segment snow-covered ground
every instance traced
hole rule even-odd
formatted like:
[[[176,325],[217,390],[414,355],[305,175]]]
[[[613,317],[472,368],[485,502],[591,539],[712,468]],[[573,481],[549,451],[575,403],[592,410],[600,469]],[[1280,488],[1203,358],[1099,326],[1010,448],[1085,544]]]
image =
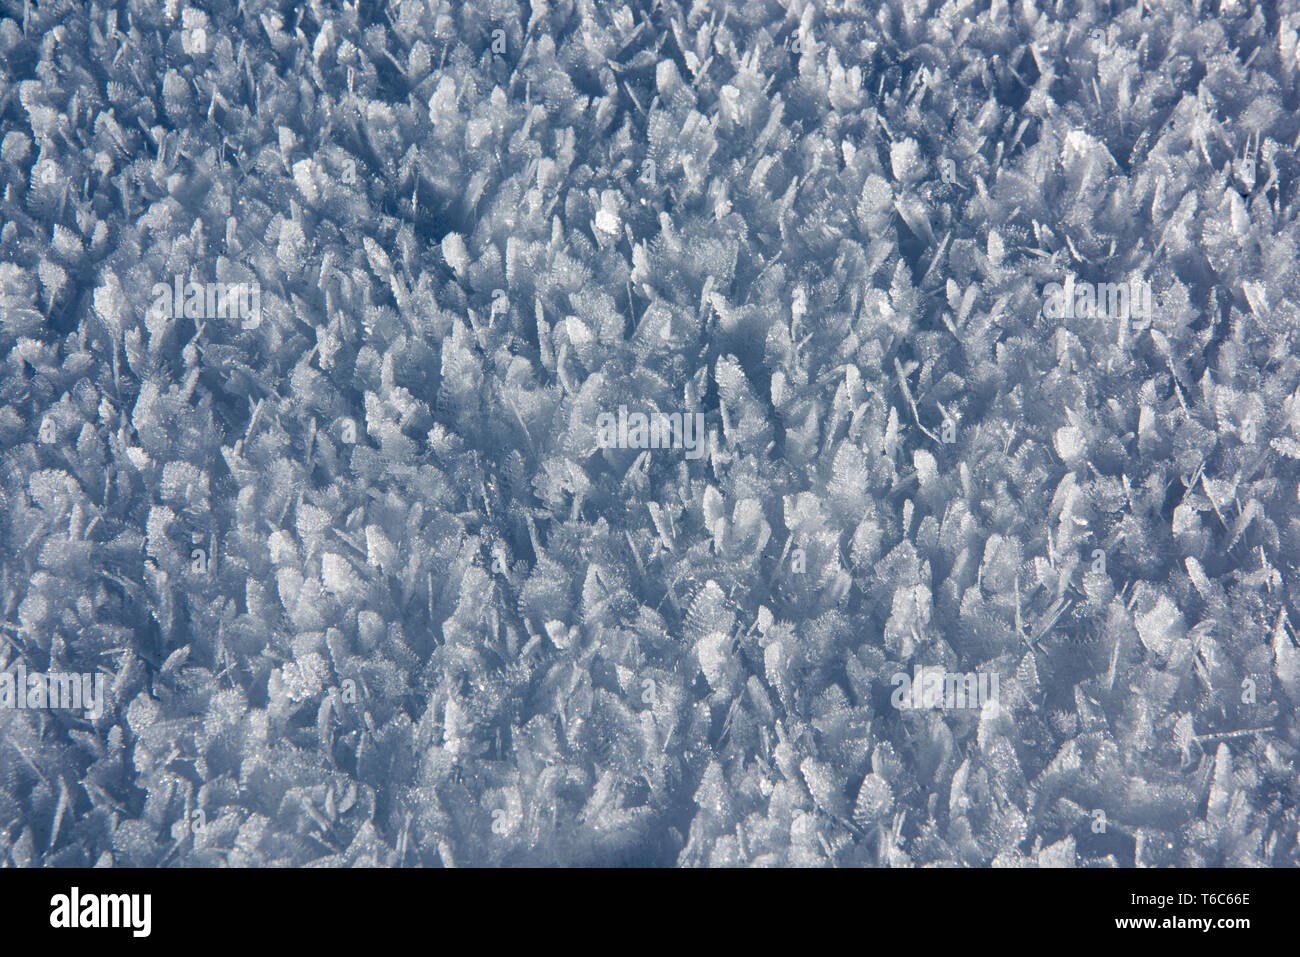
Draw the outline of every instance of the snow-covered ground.
[[[1296,866],[1300,691],[1300,273],[1297,269],[1300,2],[735,2],[211,3],[14,3],[0,6],[0,667],[0,859],[12,864],[775,865]]]

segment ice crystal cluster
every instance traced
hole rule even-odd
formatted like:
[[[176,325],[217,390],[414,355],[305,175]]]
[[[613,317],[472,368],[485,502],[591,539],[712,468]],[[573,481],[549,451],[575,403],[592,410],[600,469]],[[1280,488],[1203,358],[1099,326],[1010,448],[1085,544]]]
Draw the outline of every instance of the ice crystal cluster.
[[[5,2],[0,27],[0,663],[6,673],[102,676],[103,707],[75,710],[9,695],[0,711],[0,858],[12,865],[1296,866],[1300,584],[1299,4],[1294,0],[1067,0],[340,2]],[[954,704],[950,678],[985,693]]]

